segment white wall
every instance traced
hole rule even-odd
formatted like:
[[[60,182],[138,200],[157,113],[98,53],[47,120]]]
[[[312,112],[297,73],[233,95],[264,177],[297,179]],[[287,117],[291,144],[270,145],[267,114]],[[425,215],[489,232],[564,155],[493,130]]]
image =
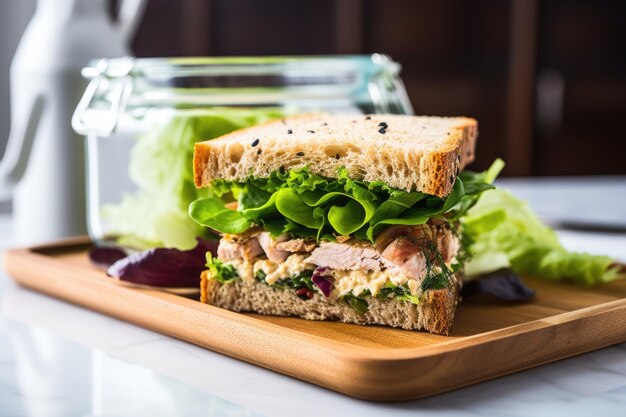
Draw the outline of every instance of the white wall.
[[[10,129],[10,111],[9,88],[9,71],[10,63],[22,33],[31,17],[34,12],[35,4],[35,0],[0,0],[0,158],[3,154]],[[0,212],[7,209],[9,205],[7,202],[0,202]]]

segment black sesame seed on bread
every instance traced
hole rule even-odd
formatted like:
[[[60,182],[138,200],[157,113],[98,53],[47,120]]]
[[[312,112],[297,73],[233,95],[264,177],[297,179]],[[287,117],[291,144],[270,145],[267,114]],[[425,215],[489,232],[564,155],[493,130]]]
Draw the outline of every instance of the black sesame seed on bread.
[[[441,197],[448,195],[460,170],[473,161],[477,132],[477,120],[464,117],[436,117],[393,115],[340,115],[308,114],[277,120],[234,132],[213,140],[196,143],[194,155],[194,171],[196,187],[206,187],[215,179],[243,181],[250,176],[263,178],[280,169],[288,170],[308,166],[312,172],[330,178],[336,177],[339,167],[345,167],[352,179],[367,181],[382,181],[395,188],[422,192]]]

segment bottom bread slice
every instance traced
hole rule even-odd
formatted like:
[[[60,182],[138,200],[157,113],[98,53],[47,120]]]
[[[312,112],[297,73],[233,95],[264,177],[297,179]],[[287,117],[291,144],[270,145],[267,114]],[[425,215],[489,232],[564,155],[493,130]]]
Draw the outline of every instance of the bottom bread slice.
[[[201,274],[201,302],[238,312],[254,312],[267,315],[295,316],[310,320],[329,320],[347,323],[384,325],[411,330],[425,330],[435,334],[448,335],[452,327],[459,293],[457,284],[445,289],[427,291],[423,297],[423,301],[418,305],[408,302],[391,299],[383,299],[368,297],[369,307],[367,312],[360,314],[342,300],[331,300],[316,292],[310,300],[301,300],[294,291],[277,289],[258,282],[239,279],[230,283],[222,284],[215,280],[209,279],[206,271]]]

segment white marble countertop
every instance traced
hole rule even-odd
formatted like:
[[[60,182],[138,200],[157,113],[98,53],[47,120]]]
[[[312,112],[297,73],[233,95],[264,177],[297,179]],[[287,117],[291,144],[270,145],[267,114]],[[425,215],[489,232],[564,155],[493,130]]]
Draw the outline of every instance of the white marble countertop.
[[[95,313],[21,288],[0,271],[0,417],[97,416],[310,416],[333,415],[370,417],[375,416],[460,415],[475,416],[626,416],[626,343],[423,400],[400,403],[375,403],[357,400]],[[593,221],[605,225],[626,222],[626,177],[601,179],[509,180],[501,183],[530,201],[542,216],[552,221],[561,217],[575,224],[577,218],[589,223],[589,217],[577,214],[593,212]],[[568,248],[609,254],[626,260],[626,234],[560,231],[561,238]],[[10,215],[0,216],[0,252],[13,243],[10,237]]]

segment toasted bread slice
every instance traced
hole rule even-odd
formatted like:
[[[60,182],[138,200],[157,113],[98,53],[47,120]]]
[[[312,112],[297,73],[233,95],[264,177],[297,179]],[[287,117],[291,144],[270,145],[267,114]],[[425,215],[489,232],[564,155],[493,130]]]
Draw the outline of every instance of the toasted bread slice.
[[[451,192],[456,176],[468,164],[473,161],[477,131],[477,123],[474,119],[462,117],[435,117],[391,115],[332,115],[308,114],[279,120],[237,131],[213,140],[196,143],[194,157],[194,171],[196,187],[208,186],[215,179],[234,181],[243,181],[251,176],[263,178],[280,169],[286,170],[308,166],[312,172],[330,178],[336,177],[339,167],[345,167],[352,179],[367,181],[381,181],[395,188],[444,197]]]
[[[391,326],[411,330],[424,330],[436,334],[448,335],[452,327],[459,295],[458,286],[455,282],[445,289],[426,291],[423,302],[418,305],[403,301],[391,299],[368,298],[369,308],[366,313],[358,313],[342,300],[331,300],[316,292],[311,300],[302,300],[293,291],[273,288],[258,282],[239,279],[234,282],[223,284],[208,278],[209,274],[206,270],[201,276],[201,302],[238,312],[254,312],[267,315],[295,316],[310,320],[328,320],[359,324],[374,324]]]

